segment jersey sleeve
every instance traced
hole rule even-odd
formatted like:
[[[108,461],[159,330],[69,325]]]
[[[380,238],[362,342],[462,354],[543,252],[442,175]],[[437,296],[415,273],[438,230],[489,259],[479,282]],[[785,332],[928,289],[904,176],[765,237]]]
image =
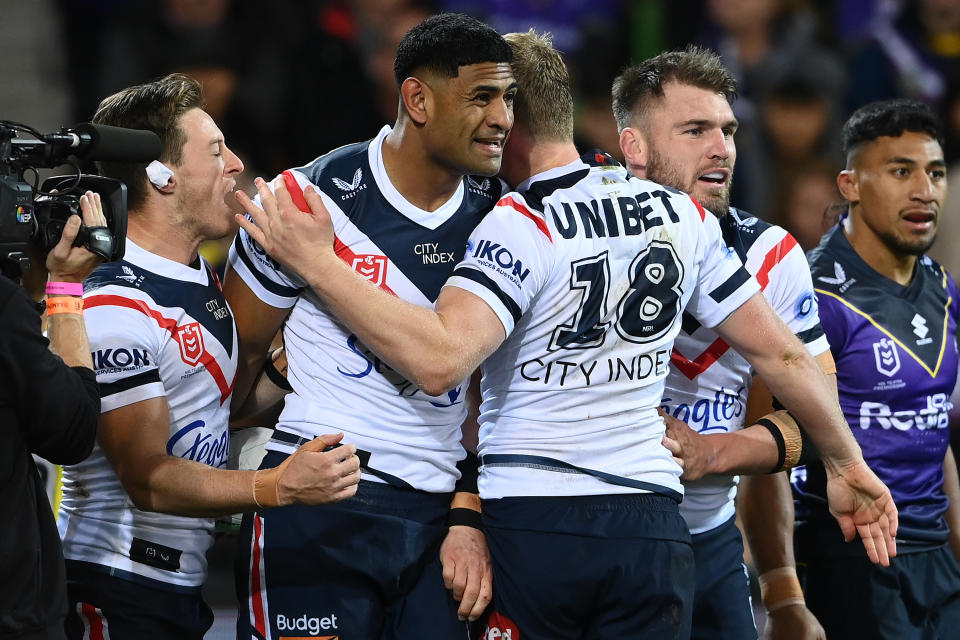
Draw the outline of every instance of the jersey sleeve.
[[[506,196],[488,213],[470,236],[464,257],[444,286],[454,286],[469,291],[484,300],[497,315],[503,325],[506,335],[510,335],[515,325],[547,280],[554,257],[550,231],[543,216],[529,207],[517,193]]]
[[[268,254],[245,230],[240,229],[231,246],[229,254],[230,266],[258,298],[270,306],[277,308],[290,308],[295,304],[304,286],[303,281],[295,274],[288,271]],[[310,184],[304,175],[294,170],[287,173],[295,177],[301,189]],[[254,202],[259,206],[260,200],[259,195],[254,198]],[[274,188],[275,181],[270,182],[270,188]]]
[[[102,413],[141,401],[166,395],[159,371],[159,360],[164,319],[162,313],[143,300],[96,293],[85,297],[85,319],[94,367],[100,389]]]
[[[784,237],[765,254],[764,260],[756,276],[763,287],[764,295],[774,310],[790,329],[804,344],[811,355],[817,356],[830,349],[819,317],[817,301],[808,264],[800,246],[789,233],[783,231]]]
[[[696,254],[700,261],[700,267],[695,288],[687,309],[700,323],[709,328],[716,327],[760,289],[756,279],[747,271],[735,250],[729,248],[723,240],[720,226],[715,217],[705,213],[698,203],[688,198],[690,205],[696,207],[698,213],[694,224],[700,227],[692,232],[700,234]]]

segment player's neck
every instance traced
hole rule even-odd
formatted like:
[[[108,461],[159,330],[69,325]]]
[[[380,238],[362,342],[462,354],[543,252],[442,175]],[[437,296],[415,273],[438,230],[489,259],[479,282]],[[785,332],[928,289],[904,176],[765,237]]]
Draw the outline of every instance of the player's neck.
[[[844,222],[844,234],[857,254],[873,269],[881,275],[903,286],[908,286],[913,277],[917,256],[893,250],[863,222],[855,223],[850,215]]]
[[[572,141],[537,141],[529,150],[528,158],[529,174],[526,178],[532,177],[549,170],[567,165],[579,159],[580,155]]]
[[[190,265],[197,259],[198,249],[202,239],[194,236],[188,228],[167,212],[158,210],[158,206],[147,203],[139,210],[130,212],[128,219],[127,237],[144,250],[181,264]]]
[[[439,164],[427,152],[415,135],[404,135],[399,122],[392,132],[384,139],[382,147],[382,157],[385,170],[390,181],[400,194],[413,205],[425,211],[434,211],[445,204],[456,193],[464,176],[451,168]]]

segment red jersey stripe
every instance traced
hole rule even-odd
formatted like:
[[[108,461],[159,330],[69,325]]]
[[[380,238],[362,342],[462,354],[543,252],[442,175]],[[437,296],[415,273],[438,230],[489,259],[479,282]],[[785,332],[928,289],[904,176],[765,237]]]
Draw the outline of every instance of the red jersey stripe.
[[[288,170],[282,173],[286,187],[295,205],[303,212],[313,214],[307,202],[300,186],[292,172]],[[354,269],[356,270],[357,256],[351,249],[338,238],[334,235],[334,248],[335,254]],[[383,282],[379,285],[381,289],[395,296],[397,295],[386,283],[386,277],[384,273]]]
[[[771,269],[784,259],[789,252],[797,245],[797,241],[791,234],[787,233],[778,244],[771,248],[766,255],[761,266],[756,275],[756,278],[760,285],[761,289],[765,289],[769,281],[769,273]]]
[[[691,200],[695,205],[700,215],[702,223],[705,220],[706,214],[704,209],[700,203],[696,199],[691,196],[689,196]]]
[[[509,196],[501,199],[497,204],[499,206],[506,206],[512,208],[534,222],[537,227],[548,239],[552,244],[552,238],[545,220],[540,216],[532,212],[526,207]]]
[[[671,355],[671,361],[688,379],[692,379],[706,370],[729,349],[729,345],[721,338],[717,338],[708,348],[695,359],[691,360],[674,350]],[[769,274],[772,268],[781,262],[792,249],[796,246],[797,242],[793,236],[787,233],[784,238],[767,252],[756,276],[762,291],[769,284]]]
[[[180,342],[180,334],[176,320],[165,317],[159,312],[149,307],[145,302],[116,295],[93,295],[84,300],[84,308],[94,308],[100,306],[117,306],[136,310],[155,320],[161,328],[169,332],[175,341]],[[214,379],[221,393],[220,405],[223,405],[229,397],[233,389],[236,379],[236,374],[233,380],[228,383],[219,364],[213,356],[205,348],[199,360]]]

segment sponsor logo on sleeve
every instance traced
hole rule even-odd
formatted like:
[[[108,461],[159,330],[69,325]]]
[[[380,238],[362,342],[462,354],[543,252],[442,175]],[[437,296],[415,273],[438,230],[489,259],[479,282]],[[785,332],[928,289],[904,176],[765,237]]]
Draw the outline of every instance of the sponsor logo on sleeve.
[[[146,349],[119,347],[95,350],[91,354],[94,367],[97,374],[115,373],[140,369],[151,365],[149,353]]]
[[[523,282],[530,274],[530,270],[523,265],[522,261],[514,257],[510,250],[501,244],[488,240],[480,239],[475,246],[467,248],[472,250],[470,254],[481,266],[491,269],[520,288]]]
[[[246,234],[246,243],[251,250],[253,259],[260,263],[261,265],[266,267],[275,271],[280,271],[281,267],[279,263],[271,258],[263,248],[250,236]]]
[[[817,311],[817,306],[815,296],[813,292],[807,292],[798,300],[795,306],[795,316],[799,319],[804,318]]]

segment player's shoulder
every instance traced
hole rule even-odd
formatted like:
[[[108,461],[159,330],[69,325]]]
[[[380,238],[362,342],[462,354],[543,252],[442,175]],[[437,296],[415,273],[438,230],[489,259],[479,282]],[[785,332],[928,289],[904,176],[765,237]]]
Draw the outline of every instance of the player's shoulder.
[[[311,183],[322,190],[329,193],[337,190],[347,192],[355,191],[363,185],[366,175],[369,171],[368,152],[372,139],[342,146],[316,158],[310,162],[292,170],[302,175]]]

